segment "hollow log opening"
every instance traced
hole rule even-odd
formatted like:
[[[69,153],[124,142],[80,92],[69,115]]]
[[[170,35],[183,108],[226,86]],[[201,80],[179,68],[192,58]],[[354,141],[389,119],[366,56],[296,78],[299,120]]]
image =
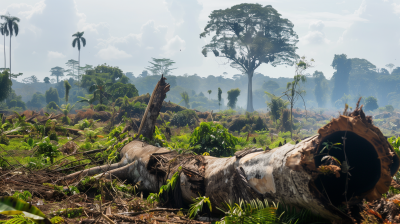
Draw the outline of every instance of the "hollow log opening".
[[[350,167],[347,194],[347,200],[350,200],[350,198],[362,195],[375,186],[380,178],[381,172],[381,165],[376,150],[369,141],[350,131],[338,131],[324,138],[322,142],[342,143],[341,149],[332,149],[329,154],[339,160],[342,164],[345,160],[345,156],[343,148],[343,138],[346,134],[345,147],[345,151],[347,156],[347,160]],[[345,194],[346,180],[347,175],[343,172],[343,165],[338,179],[334,174],[328,175],[319,175],[314,182],[319,191],[323,193],[325,196],[328,195],[329,199],[334,206],[339,206],[346,202]],[[316,168],[323,164],[322,159],[324,155],[319,155],[315,157],[315,162]],[[317,151],[319,153],[325,147],[321,143]],[[324,153],[327,152],[325,148]]]

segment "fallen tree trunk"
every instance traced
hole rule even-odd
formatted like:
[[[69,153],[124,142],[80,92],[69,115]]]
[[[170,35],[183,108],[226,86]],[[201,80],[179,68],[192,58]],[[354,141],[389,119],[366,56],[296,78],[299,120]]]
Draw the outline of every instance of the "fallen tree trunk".
[[[7,138],[22,138],[25,136],[23,135],[6,135]]]
[[[214,208],[223,207],[223,203],[236,202],[240,200],[265,199],[276,202],[283,202],[287,205],[306,208],[323,217],[335,220],[350,218],[337,208],[345,204],[350,205],[361,202],[364,198],[370,201],[381,198],[381,195],[387,192],[392,180],[392,176],[399,170],[399,159],[392,147],[377,127],[373,126],[371,118],[366,116],[358,105],[355,111],[333,120],[318,131],[318,135],[308,138],[295,145],[289,143],[269,151],[249,150],[228,158],[219,158],[208,156],[179,155],[174,151],[153,146],[136,140],[126,145],[121,151],[121,161],[115,164],[102,166],[75,173],[67,176],[66,181],[86,175],[93,175],[106,172],[106,177],[116,176],[120,179],[133,183],[141,181],[140,190],[152,192],[158,192],[161,185],[177,171],[179,166],[183,166],[178,187],[173,194],[179,194],[177,198],[181,197],[184,204],[188,205],[200,194],[209,197]],[[342,143],[342,149],[330,150],[325,147],[329,143]],[[323,150],[328,151],[331,157],[323,159]]]
[[[69,128],[66,128],[66,130],[75,135],[83,135],[81,134],[82,130]]]

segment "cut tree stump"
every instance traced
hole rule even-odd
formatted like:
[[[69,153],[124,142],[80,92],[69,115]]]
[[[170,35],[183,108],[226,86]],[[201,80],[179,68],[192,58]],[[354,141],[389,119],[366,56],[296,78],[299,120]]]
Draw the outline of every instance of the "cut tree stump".
[[[139,128],[138,134],[149,139],[152,139],[154,131],[157,118],[159,115],[163,102],[166,97],[166,93],[168,92],[170,88],[169,84],[164,81],[167,79],[162,76],[161,79],[158,81],[149,101],[143,117],[142,120],[141,124]]]
[[[346,204],[350,205],[361,202],[364,198],[370,201],[381,198],[389,189],[393,175],[399,170],[399,159],[391,146],[378,128],[373,125],[371,117],[367,117],[358,105],[352,113],[345,113],[318,130],[318,134],[308,138],[294,145],[289,143],[275,149],[264,151],[252,149],[248,152],[241,152],[232,157],[224,158],[188,154],[184,155],[136,140],[129,143],[120,151],[122,160],[118,163],[93,168],[68,175],[65,179],[71,182],[87,175],[94,175],[106,172],[105,177],[109,178],[114,176],[132,183],[141,182],[139,190],[150,192],[158,192],[160,187],[182,166],[182,170],[179,177],[179,184],[173,192],[173,200],[178,208],[178,199],[189,206],[199,194],[209,197],[213,207],[212,212],[218,212],[217,207],[223,208],[223,203],[257,199],[284,203],[290,206],[306,208],[323,217],[333,220],[351,220],[347,215],[337,208]],[[341,149],[331,150],[330,155],[338,159],[340,164],[329,158],[321,161],[324,155],[319,155],[327,142],[342,143]],[[147,111],[148,115],[143,118],[141,126],[146,127],[146,137],[154,127],[156,111]],[[163,94],[161,80],[155,90]],[[159,105],[147,109],[159,111]],[[346,161],[350,168],[343,166]]]

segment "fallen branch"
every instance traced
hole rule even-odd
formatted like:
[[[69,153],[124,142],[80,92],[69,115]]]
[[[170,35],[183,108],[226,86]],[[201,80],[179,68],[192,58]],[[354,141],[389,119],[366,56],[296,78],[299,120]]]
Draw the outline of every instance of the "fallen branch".
[[[165,208],[154,208],[156,209],[142,210],[144,211],[132,212],[118,213],[118,215],[133,216],[134,216],[150,212],[163,211],[172,211],[170,212],[176,211],[180,211],[181,209]]]
[[[103,214],[102,212],[101,214],[104,219],[106,219],[106,222],[107,220],[110,224],[114,224],[116,223],[112,221],[108,216]]]

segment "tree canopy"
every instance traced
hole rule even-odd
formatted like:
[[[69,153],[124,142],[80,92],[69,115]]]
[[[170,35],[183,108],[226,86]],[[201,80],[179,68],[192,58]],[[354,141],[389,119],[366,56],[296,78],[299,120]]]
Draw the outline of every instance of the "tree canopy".
[[[378,109],[377,99],[375,97],[371,96],[365,99],[365,104],[364,109],[367,111],[371,111],[377,109]]]
[[[326,96],[328,92],[328,88],[327,81],[322,71],[315,71],[313,75],[314,80],[315,84],[315,89],[314,91],[317,103],[320,108],[324,107],[326,102]]]
[[[65,76],[64,75],[65,70],[62,68],[58,66],[51,68],[50,73],[51,71],[51,76],[56,76],[57,82],[58,84],[59,80],[59,77]]]
[[[85,75],[82,76],[81,87],[86,88],[90,87],[91,86],[96,83],[96,79],[100,79],[104,82],[109,82],[114,83],[119,82],[123,82],[127,83],[125,78],[123,77],[127,77],[123,74],[123,71],[117,67],[113,67],[106,64],[102,64],[104,65],[99,65],[92,69],[86,71]]]
[[[232,89],[227,92],[228,96],[227,98],[228,100],[228,107],[232,108],[233,109],[237,108],[236,107],[236,105],[237,99],[240,94],[240,89],[238,88],[234,89]]]
[[[59,95],[57,89],[55,88],[50,87],[50,89],[45,92],[46,102],[47,103],[49,103],[53,101],[54,102],[57,104],[59,104]]]
[[[248,75],[248,87],[247,110],[253,112],[252,85],[252,79],[254,71],[262,64],[270,63],[273,67],[280,64],[292,65],[297,60],[298,56],[295,52],[297,48],[298,36],[294,31],[292,22],[287,19],[281,18],[281,15],[270,5],[264,6],[257,4],[252,4],[244,3],[222,10],[214,10],[209,17],[210,19],[204,30],[204,32],[200,34],[200,38],[213,34],[211,42],[203,47],[202,53],[206,57],[208,52],[213,52],[216,57],[223,57],[229,60],[231,66]]]
[[[347,55],[343,54],[339,55],[335,55],[332,63],[332,67],[337,70],[336,71],[333,76],[334,81],[334,85],[332,95],[332,101],[330,102],[335,102],[340,99],[343,95],[343,94],[347,94],[349,93],[348,82],[350,74],[351,68],[352,70],[352,61],[349,59],[347,59]]]
[[[163,75],[165,76],[170,75],[171,71],[177,68],[169,68],[175,64],[175,63],[173,60],[165,58],[158,59],[154,58],[151,59],[153,60],[148,62],[152,65],[148,67],[145,68],[152,72],[153,75]]]

